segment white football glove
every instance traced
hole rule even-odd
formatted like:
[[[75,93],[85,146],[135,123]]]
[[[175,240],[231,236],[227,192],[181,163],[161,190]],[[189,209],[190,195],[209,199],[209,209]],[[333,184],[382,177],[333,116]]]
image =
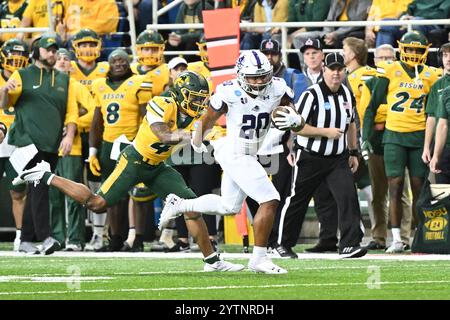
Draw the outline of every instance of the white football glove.
[[[287,113],[282,111],[278,111],[273,119],[274,122],[277,127],[282,130],[285,130],[293,128],[300,127],[304,126],[304,118],[293,109],[291,108],[286,108],[287,112]]]
[[[198,153],[207,153],[208,151],[206,145],[202,143],[201,146],[196,146],[191,138],[191,145],[194,151]]]

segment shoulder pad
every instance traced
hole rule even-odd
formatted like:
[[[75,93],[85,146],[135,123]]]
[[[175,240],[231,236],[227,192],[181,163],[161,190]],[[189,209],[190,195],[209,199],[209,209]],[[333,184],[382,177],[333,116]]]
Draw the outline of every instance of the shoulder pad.
[[[287,85],[285,80],[281,78],[275,77],[273,77],[273,92],[272,94],[276,97],[281,97],[285,95],[286,94],[292,98],[294,97],[294,95],[293,90],[289,87]]]
[[[230,81],[226,81],[220,84],[216,87],[215,94],[213,95],[217,95],[216,99],[219,98],[224,102],[228,104],[233,103],[237,101],[240,101],[240,97],[246,92],[238,85],[237,80],[232,80]]]

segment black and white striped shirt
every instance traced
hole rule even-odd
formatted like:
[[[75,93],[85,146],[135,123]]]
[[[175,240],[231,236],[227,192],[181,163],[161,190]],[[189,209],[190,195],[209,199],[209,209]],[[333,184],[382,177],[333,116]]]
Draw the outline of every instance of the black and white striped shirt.
[[[297,147],[303,150],[320,155],[328,156],[342,154],[347,148],[347,133],[350,123],[355,121],[355,99],[352,93],[345,85],[341,85],[336,93],[332,92],[325,83],[325,81],[321,81],[320,83],[310,86],[300,97],[296,105],[297,110],[309,125],[319,128],[340,128],[344,133],[340,138],[336,140],[323,137],[305,137],[297,135],[296,139]]]

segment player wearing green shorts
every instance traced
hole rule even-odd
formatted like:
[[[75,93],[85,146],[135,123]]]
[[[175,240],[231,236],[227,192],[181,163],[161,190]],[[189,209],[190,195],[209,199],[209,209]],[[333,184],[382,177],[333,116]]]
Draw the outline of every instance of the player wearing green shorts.
[[[400,225],[402,217],[401,199],[404,182],[404,176],[405,168],[408,168],[413,196],[413,211],[428,170],[421,158],[423,151],[426,121],[424,109],[427,97],[431,87],[440,75],[440,70],[424,65],[428,53],[429,45],[427,39],[417,31],[405,33],[399,42],[400,54],[400,61],[391,62],[378,69],[379,76],[373,92],[371,100],[365,114],[363,132],[363,146],[367,147],[373,133],[375,113],[385,98],[387,103],[386,128],[383,138],[385,168],[388,179],[390,203],[389,207],[393,237],[393,244],[385,251],[391,253],[404,252],[404,246],[400,234]]]
[[[208,101],[209,93],[208,85],[204,77],[193,72],[187,70],[178,76],[171,91],[172,98],[162,97],[154,97],[147,106],[147,113],[143,120],[133,144],[123,151],[113,172],[103,183],[98,193],[94,194],[85,186],[52,174],[48,163],[42,162],[32,169],[24,171],[18,178],[18,182],[31,182],[39,180],[57,188],[67,195],[82,203],[95,212],[101,212],[108,206],[114,205],[118,201],[125,196],[130,188],[138,183],[142,182],[160,197],[165,198],[170,192],[185,198],[196,198],[194,192],[188,188],[180,174],[163,162],[171,155],[173,147],[183,141],[189,141],[195,120],[199,118]],[[234,264],[221,260],[218,255],[213,249],[209,240],[206,224],[200,214],[190,212],[185,214],[186,223],[190,232],[196,240],[205,258],[204,271],[240,271],[245,267],[240,264]]]

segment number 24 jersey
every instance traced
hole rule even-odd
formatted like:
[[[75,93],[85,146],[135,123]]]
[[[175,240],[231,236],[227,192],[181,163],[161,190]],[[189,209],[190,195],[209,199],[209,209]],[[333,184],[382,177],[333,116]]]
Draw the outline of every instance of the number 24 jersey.
[[[438,79],[442,73],[442,70],[423,65],[419,73],[420,80],[418,81],[407,72],[401,62],[398,61],[390,63],[384,64],[382,68],[377,69],[380,77],[388,79],[389,83],[387,95],[387,111],[386,128],[392,131],[401,132],[411,132],[425,130],[426,121],[424,109],[426,102],[426,98],[432,86]]]

